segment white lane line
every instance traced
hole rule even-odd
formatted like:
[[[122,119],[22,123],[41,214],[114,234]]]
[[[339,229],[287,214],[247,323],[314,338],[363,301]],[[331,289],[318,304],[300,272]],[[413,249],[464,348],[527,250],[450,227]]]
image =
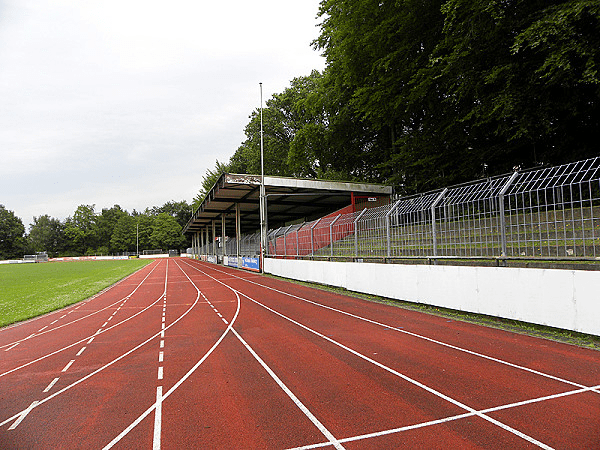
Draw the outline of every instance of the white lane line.
[[[244,346],[267,372],[276,383],[288,396],[305,415],[321,432],[328,440],[330,445],[332,445],[337,449],[344,449],[340,442],[333,435],[310,411],[283,382],[272,370],[246,342],[234,328],[232,332]]]
[[[165,325],[164,320],[161,325],[161,327],[164,331],[165,328]]]
[[[36,332],[39,333],[48,328],[48,326],[45,326],[43,327],[39,330]]]
[[[162,332],[161,330],[160,337],[163,338],[165,337],[164,329]]]
[[[227,324],[228,324],[227,320],[225,318],[221,318],[224,323]]]
[[[107,319],[107,323],[112,320],[112,318],[115,316],[111,316]]]
[[[160,348],[164,348],[164,340],[161,340],[160,343]]]
[[[162,363],[163,361],[164,363],[164,352],[162,351],[159,352],[158,362]]]
[[[101,328],[103,328],[107,326],[108,322],[107,320],[102,326]]]
[[[163,378],[163,368],[164,367],[160,366],[158,368],[158,380],[162,380]]]
[[[165,318],[163,315],[162,320],[162,322],[165,322]]]
[[[419,423],[402,427],[391,429],[339,439],[343,443],[350,442],[388,435],[410,430],[417,429],[470,417],[478,414],[474,413],[466,413],[426,422]],[[593,387],[556,394],[494,407],[478,411],[476,412],[485,414],[498,411],[541,402],[591,391],[596,388],[600,388],[600,386]],[[305,450],[326,447],[331,445],[327,442],[293,448],[287,450]]]
[[[238,291],[217,279],[199,269],[197,269],[209,277],[260,306],[294,324],[326,340],[358,357],[418,387],[463,409],[505,430],[514,434],[531,443],[547,450],[551,450],[551,447],[511,427],[468,406],[414,379],[368,357],[355,350],[308,327],[261,303],[247,295]]]
[[[162,390],[162,386],[157,386],[155,409],[154,431],[153,436],[153,450],[160,450],[161,446],[161,438],[162,416],[162,397],[163,399]]]
[[[54,323],[58,322],[58,319],[55,320],[49,324],[51,325],[56,324]]]
[[[245,278],[231,275],[237,279],[245,281],[249,283],[305,302],[326,309],[369,323],[379,326],[421,339],[425,340],[429,342],[482,358],[541,376],[574,386],[580,388],[586,388],[587,386],[526,367],[470,350],[440,341],[399,328],[360,316],[329,306],[265,285]],[[199,272],[206,273],[190,264],[185,263]],[[212,267],[210,268],[223,274],[232,275]],[[597,389],[593,389],[592,392],[600,393]]]
[[[52,394],[36,403],[35,407],[39,407],[49,401],[80,384],[102,371],[128,356],[134,352],[155,339],[159,333],[156,333],[144,341],[129,350],[118,357],[79,379],[67,386]],[[72,347],[84,341],[84,339],[59,350],[58,350],[35,361],[25,364],[19,368],[13,369],[0,375],[2,376],[50,356]],[[185,312],[166,328],[170,328],[174,326],[188,314],[197,304],[199,300],[199,294],[196,299]],[[140,311],[133,316],[118,324],[114,325],[110,329],[114,328],[140,314],[155,305],[160,298]],[[5,425],[18,418],[24,412],[22,411],[0,422],[0,427]]]
[[[408,382],[473,414],[509,432],[514,434],[531,443],[547,450],[551,450],[552,448],[528,435],[517,430],[495,419],[477,411],[473,408],[426,385],[375,360],[349,347],[314,330],[255,300],[245,294],[241,293],[240,294],[255,303],[279,316],[316,335],[351,353],[356,356]]]
[[[36,407],[39,402],[37,401],[33,401],[30,406],[21,413],[16,421],[10,426],[8,430],[14,430],[25,418],[31,411],[32,409]]]
[[[71,366],[75,361],[76,360],[71,360],[62,370],[61,372],[66,372]]]
[[[59,330],[64,327],[69,326],[85,319],[92,316],[100,313],[112,307],[122,300],[119,300],[99,310],[93,312],[87,315],[74,320],[46,331],[42,334],[53,332]],[[152,269],[140,283],[132,292],[130,295],[136,292],[139,288],[146,280],[152,273],[156,267],[158,267],[157,263]],[[108,291],[111,288],[108,288],[93,296],[89,299],[83,302],[88,302],[88,301],[98,297],[102,294]],[[29,336],[17,342],[21,342],[37,335],[34,333]],[[73,312],[73,309],[68,312],[59,318],[61,319],[65,317]],[[128,278],[134,274],[132,274],[117,283],[115,285],[121,283]],[[10,344],[5,344],[0,346],[1,348]],[[0,374],[1,377],[6,374]]]
[[[343,450],[344,448],[339,441],[311,412],[271,369],[249,345],[245,341],[233,327],[231,331],[271,377],[276,383],[306,416],[319,430],[336,449]],[[244,296],[253,301],[250,297],[238,291],[232,287],[203,272],[207,276],[211,278],[235,293],[235,294],[238,299],[238,307],[239,309],[240,295]],[[217,312],[224,322],[226,320]]]
[[[86,346],[82,347],[76,355],[77,357],[79,356],[85,351],[86,347],[84,347]]]
[[[233,325],[239,314],[240,310],[240,300],[239,296],[236,292],[237,308],[231,323],[227,327],[221,336],[196,364],[169,389],[163,397],[163,401],[165,400],[187,380],[221,343],[231,330]],[[115,446],[116,444],[140,423],[156,408],[156,404],[153,404],[117,436],[102,449],[104,450],[108,450]],[[198,301],[201,295],[207,303],[208,300],[195,284],[177,263],[176,263],[197,291],[197,297],[194,306]],[[173,326],[172,323],[169,327]]]
[[[88,345],[92,343],[94,339],[94,336],[92,336],[87,342]]]
[[[10,350],[14,348],[19,345],[19,342],[16,342],[16,343],[9,347],[4,350],[5,352]]]
[[[58,383],[59,378],[57,377],[58,378],[54,378],[54,380],[50,382],[50,384],[45,388],[43,392],[45,393],[49,392],[56,383],[57,381]]]

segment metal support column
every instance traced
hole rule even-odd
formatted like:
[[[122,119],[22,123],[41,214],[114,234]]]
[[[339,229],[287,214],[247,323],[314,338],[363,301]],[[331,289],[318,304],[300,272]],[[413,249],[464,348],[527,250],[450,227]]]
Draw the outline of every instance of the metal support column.
[[[505,209],[505,195],[509,187],[513,184],[514,180],[518,177],[519,173],[518,171],[515,171],[503,187],[499,193],[500,224],[501,234],[501,256],[506,257],[507,255],[507,239],[506,232]]]
[[[241,207],[240,203],[236,203],[236,209],[235,207],[236,217],[236,229],[235,233],[236,237],[236,245],[237,267],[241,267],[241,211]]]
[[[354,227],[355,255],[355,257],[358,257],[358,222],[362,216],[366,213],[367,209],[368,208],[364,208],[359,214],[353,223]]]
[[[439,203],[443,199],[445,195],[449,188],[444,188],[442,192],[438,195],[432,204],[430,208],[431,212],[432,226],[432,230],[433,252],[433,256],[436,257],[438,256],[437,251],[437,239],[436,222],[436,218],[435,209]]]
[[[397,208],[402,201],[402,199],[397,201],[386,215],[385,217],[386,223],[386,227],[387,249],[387,256],[391,258],[391,220],[390,218],[393,213]]]

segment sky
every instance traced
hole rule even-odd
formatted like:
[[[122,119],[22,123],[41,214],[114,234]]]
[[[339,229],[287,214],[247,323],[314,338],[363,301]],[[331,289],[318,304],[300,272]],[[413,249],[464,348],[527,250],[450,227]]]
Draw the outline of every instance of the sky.
[[[78,205],[95,205],[96,213],[117,204],[130,212],[161,205],[170,200],[191,202],[198,193],[205,170],[214,168],[216,160],[226,163],[245,138],[244,128],[252,111],[260,106],[260,81],[263,85],[263,101],[287,88],[292,79],[325,68],[324,58],[309,45],[319,35],[318,0],[231,0],[227,1],[185,0],[0,0],[0,203],[22,220],[27,230],[35,217],[46,214],[63,220],[72,215]]]

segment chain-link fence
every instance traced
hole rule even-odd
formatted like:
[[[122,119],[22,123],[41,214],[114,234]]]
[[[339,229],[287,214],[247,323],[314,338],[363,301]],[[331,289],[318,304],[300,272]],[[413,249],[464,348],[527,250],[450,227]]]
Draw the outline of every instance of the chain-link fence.
[[[333,214],[312,222],[284,227],[269,231],[268,255],[276,257],[403,258],[478,258],[519,257],[585,259],[600,257],[600,157],[559,166],[520,172],[473,182],[422,194],[400,198],[391,204],[344,214]]]

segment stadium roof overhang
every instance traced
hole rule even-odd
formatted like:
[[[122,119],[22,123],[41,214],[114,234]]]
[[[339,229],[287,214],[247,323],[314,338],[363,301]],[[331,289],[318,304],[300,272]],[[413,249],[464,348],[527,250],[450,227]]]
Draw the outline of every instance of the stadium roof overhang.
[[[268,228],[276,228],[292,222],[304,220],[308,221],[321,217],[351,204],[353,197],[389,197],[392,193],[392,187],[383,185],[326,181],[310,179],[298,179],[281,177],[265,176],[264,180],[267,209]],[[213,221],[221,221],[224,216],[227,228],[236,226],[236,210],[239,210],[240,226],[241,233],[253,233],[260,229],[260,210],[259,206],[261,175],[245,175],[224,173],[220,177],[185,227],[183,233],[195,233],[203,230],[212,225]]]

